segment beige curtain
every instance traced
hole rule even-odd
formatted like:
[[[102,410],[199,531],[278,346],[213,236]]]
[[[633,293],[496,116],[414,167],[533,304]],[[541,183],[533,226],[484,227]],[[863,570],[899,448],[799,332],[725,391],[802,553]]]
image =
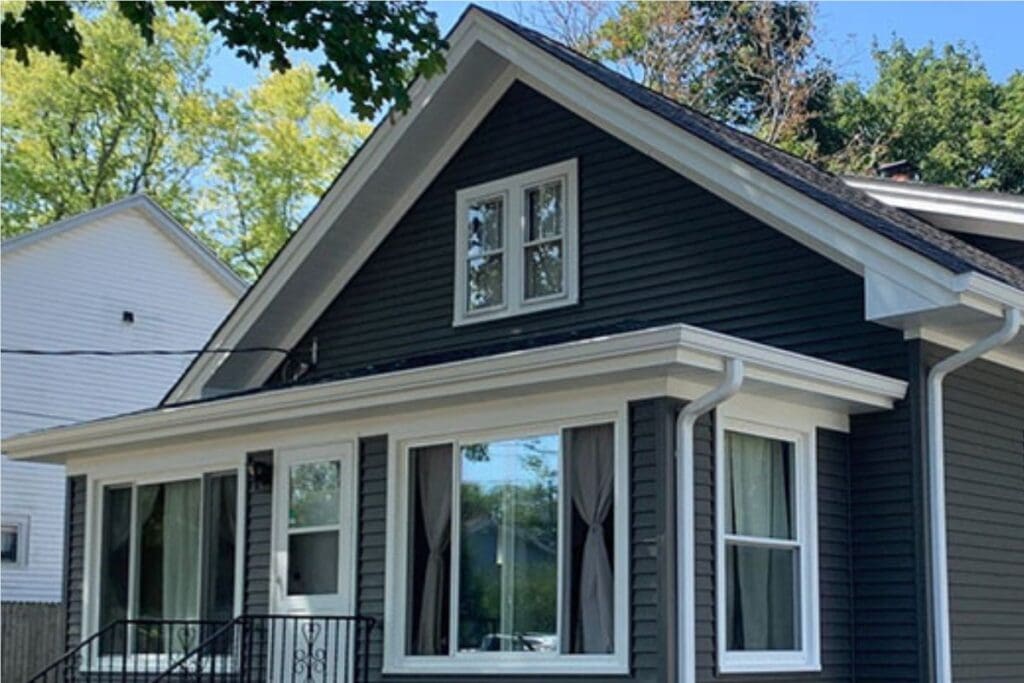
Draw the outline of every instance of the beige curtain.
[[[611,653],[614,647],[614,607],[613,570],[604,536],[604,525],[612,506],[614,483],[614,449],[612,424],[567,429],[565,448],[572,500],[577,512],[587,527],[577,583],[579,600],[574,651],[582,653]]]

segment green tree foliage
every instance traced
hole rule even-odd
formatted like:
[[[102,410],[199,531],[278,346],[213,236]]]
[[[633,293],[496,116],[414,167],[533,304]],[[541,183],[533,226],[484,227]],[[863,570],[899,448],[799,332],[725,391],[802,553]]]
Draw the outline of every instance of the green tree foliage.
[[[808,117],[808,100],[831,71],[813,52],[813,6],[805,3],[719,2],[692,1],[688,2],[627,2],[598,28],[591,55],[616,65],[649,87],[727,123],[752,131],[773,144],[802,130]]]
[[[1017,73],[1003,86],[992,81],[976,51],[949,44],[938,50],[931,44],[914,51],[897,38],[887,48],[875,47],[874,54],[879,79],[864,91],[849,82],[834,88],[816,129],[819,154],[827,165],[840,172],[869,173],[876,163],[904,158],[915,164],[923,181],[961,187],[976,187],[1018,192],[1024,190],[1024,151],[1024,74]]]
[[[206,234],[221,256],[247,278],[257,276],[312,207],[345,162],[369,133],[369,125],[344,118],[328,100],[329,88],[309,65],[301,65],[291,70],[268,75],[248,93],[230,93],[220,104],[217,115],[221,133],[209,174],[204,203],[211,213]]]
[[[211,37],[195,18],[186,16],[156,18],[153,43],[147,44],[126,20],[108,11],[88,20],[82,17],[74,19],[86,61],[70,75],[58,57],[34,54],[30,67],[16,61],[5,51],[2,66],[2,200],[2,233],[8,237],[139,192],[146,191],[187,224],[196,217],[190,197],[195,176],[210,150],[214,98],[207,85],[207,61]]]
[[[283,72],[292,67],[289,51],[321,51],[326,59],[318,68],[318,75],[331,86],[350,95],[354,112],[367,119],[389,101],[404,112],[410,103],[404,88],[413,77],[434,75],[444,70],[443,41],[436,23],[436,15],[422,1],[404,2],[303,2],[274,0],[215,2],[197,0],[169,1],[165,6],[196,17],[246,61],[256,67],[267,57],[272,71]],[[28,65],[32,49],[58,57],[71,71],[81,67],[87,54],[80,29],[67,3],[33,0],[5,9],[0,34],[3,47],[13,50],[17,61]],[[149,42],[155,40],[160,12],[152,1],[116,2],[117,11]]]

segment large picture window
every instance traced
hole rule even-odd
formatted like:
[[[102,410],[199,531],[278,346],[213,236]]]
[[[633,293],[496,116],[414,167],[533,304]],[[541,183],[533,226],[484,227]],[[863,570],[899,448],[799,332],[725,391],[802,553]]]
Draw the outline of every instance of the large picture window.
[[[751,427],[734,429],[727,426],[722,433],[719,454],[718,625],[721,669],[725,672],[742,671],[796,671],[816,668],[818,659],[816,561],[812,529],[815,488],[813,480],[813,463],[804,438]]]
[[[616,642],[616,578],[625,570],[623,559],[616,559],[616,501],[615,426],[611,423],[596,423],[525,435],[490,439],[466,438],[406,448],[406,551],[403,555],[406,603],[402,655],[428,667],[448,662],[454,670],[497,659],[508,665],[552,660],[597,658],[609,664],[622,644]]]
[[[102,488],[98,628],[120,619],[227,621],[234,615],[236,535],[238,497],[236,472],[222,472],[198,478],[156,483],[113,485]],[[149,641],[140,628],[131,647],[137,652],[161,652],[167,643]],[[158,638],[172,637],[167,629],[162,629]]]
[[[578,258],[577,160],[571,160],[457,191],[457,249],[454,323],[460,325],[572,304],[577,301]]]

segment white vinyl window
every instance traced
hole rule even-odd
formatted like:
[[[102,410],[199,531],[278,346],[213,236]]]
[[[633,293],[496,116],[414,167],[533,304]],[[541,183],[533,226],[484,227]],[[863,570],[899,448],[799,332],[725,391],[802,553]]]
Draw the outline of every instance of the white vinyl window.
[[[717,452],[717,623],[720,670],[724,673],[809,671],[820,669],[816,535],[814,531],[816,512],[815,464],[808,435],[736,421],[725,420],[719,434]]]
[[[228,621],[235,614],[236,553],[238,517],[238,478],[236,470],[228,470],[191,478],[157,482],[113,484],[100,488],[99,567],[97,629],[121,619]],[[166,645],[160,639],[173,635],[166,630],[151,638],[141,631],[135,635],[134,650],[139,653],[158,651]]]
[[[622,531],[626,478],[618,472],[615,422],[598,421],[521,433],[510,432],[476,435],[407,445],[402,451],[401,497],[405,503],[396,570],[405,586],[396,603],[404,606],[388,634],[389,671],[472,673],[622,673],[627,649],[624,630],[627,562]]]
[[[5,568],[23,568],[27,566],[28,550],[28,535],[29,521],[27,516],[3,515],[2,529],[0,533],[0,560]]]
[[[575,303],[578,299],[578,253],[577,163],[574,159],[458,191],[457,196],[457,235],[454,322],[458,325],[522,314]]]

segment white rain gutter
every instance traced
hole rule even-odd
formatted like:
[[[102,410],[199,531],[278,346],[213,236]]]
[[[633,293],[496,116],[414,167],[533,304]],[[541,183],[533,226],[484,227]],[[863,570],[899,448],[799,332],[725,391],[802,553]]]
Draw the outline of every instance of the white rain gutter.
[[[941,361],[930,370],[927,380],[927,439],[928,445],[931,552],[932,604],[933,610],[932,623],[935,641],[934,660],[936,683],[952,683],[950,623],[949,616],[948,567],[945,488],[945,466],[943,396],[943,381],[946,376],[988,352],[1009,342],[1015,337],[1021,326],[1021,311],[1015,308],[1007,308],[1004,312],[1004,323],[999,330]]]
[[[676,547],[677,655],[678,679],[680,683],[695,683],[696,675],[695,650],[695,606],[696,592],[695,588],[694,487],[694,426],[698,418],[735,395],[740,389],[744,376],[744,362],[737,358],[727,358],[724,380],[715,388],[686,405],[679,413],[676,423]]]

